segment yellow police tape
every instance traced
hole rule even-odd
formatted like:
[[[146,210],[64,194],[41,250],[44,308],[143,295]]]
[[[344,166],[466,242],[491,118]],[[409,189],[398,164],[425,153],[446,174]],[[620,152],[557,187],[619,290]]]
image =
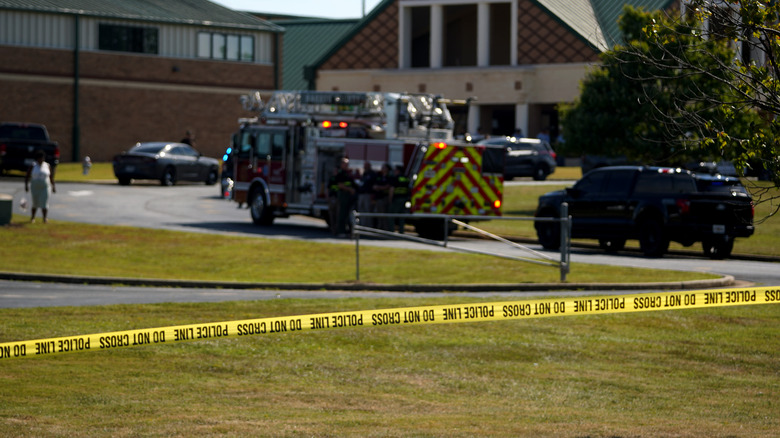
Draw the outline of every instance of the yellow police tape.
[[[547,317],[637,312],[745,305],[780,303],[780,286],[771,287],[703,290],[697,291],[600,296],[588,296],[464,304],[441,305],[303,315],[173,326],[92,334],[4,343],[0,344],[0,359],[47,356],[72,352],[101,351],[127,347],[167,344],[197,340],[264,335],[312,330],[325,330],[355,327],[371,327],[511,320]]]

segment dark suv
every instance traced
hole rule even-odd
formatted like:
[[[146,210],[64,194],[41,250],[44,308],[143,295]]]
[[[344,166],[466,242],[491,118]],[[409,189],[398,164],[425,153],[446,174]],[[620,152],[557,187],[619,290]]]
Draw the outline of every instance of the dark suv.
[[[587,174],[571,188],[546,194],[540,197],[536,213],[536,217],[560,217],[561,204],[566,201],[572,221],[571,238],[598,239],[601,247],[609,252],[622,249],[627,239],[637,239],[644,254],[653,258],[666,253],[670,240],[689,246],[696,242],[702,242],[704,253],[711,258],[723,258],[730,255],[736,237],[748,237],[754,233],[752,199],[737,178],[695,173],[679,169],[635,166],[619,166],[596,169]],[[559,223],[539,221],[535,225],[539,242],[547,249],[559,248],[560,228]]]
[[[535,180],[545,180],[547,176],[554,172],[556,167],[556,154],[549,143],[537,139],[527,138],[501,137],[486,139],[478,142],[477,144],[506,146],[507,150],[506,159],[504,170],[504,176],[505,180],[510,180],[515,177],[530,176]]]

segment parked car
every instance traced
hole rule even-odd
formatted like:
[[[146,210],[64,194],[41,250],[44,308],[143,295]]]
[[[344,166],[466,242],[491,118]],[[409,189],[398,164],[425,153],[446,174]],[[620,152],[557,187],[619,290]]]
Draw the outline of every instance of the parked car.
[[[753,219],[754,210],[751,198],[737,178],[705,174],[696,174],[686,170],[667,168],[632,166],[598,168],[588,173],[571,188],[546,194],[539,198],[536,217],[559,217],[562,203],[568,203],[568,214],[572,217],[571,238],[598,239],[600,246],[607,251],[620,251],[628,239],[637,239],[644,254],[650,257],[657,257],[666,253],[670,240],[688,246],[701,241],[704,254],[712,258],[729,257],[736,237],[748,237],[754,233]],[[537,221],[535,225],[539,242],[547,249],[559,248],[560,243],[560,227],[558,223]]]
[[[506,146],[507,150],[506,159],[504,170],[504,176],[505,180],[510,180],[516,177],[527,176],[531,176],[535,180],[545,180],[547,176],[554,172],[556,168],[556,154],[550,144],[539,139],[507,137],[500,137],[481,140],[477,144]]]
[[[186,144],[173,142],[145,142],[139,143],[127,151],[115,156],[113,160],[114,173],[121,185],[129,185],[133,179],[155,179],[165,186],[170,186],[179,181],[203,182],[208,185],[213,185],[218,181],[219,173],[219,161],[213,158],[205,157],[192,147]]]

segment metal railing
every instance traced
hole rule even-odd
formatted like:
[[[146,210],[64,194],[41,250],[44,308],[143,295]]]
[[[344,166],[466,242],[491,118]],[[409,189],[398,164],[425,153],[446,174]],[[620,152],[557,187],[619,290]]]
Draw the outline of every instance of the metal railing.
[[[560,281],[564,282],[570,270],[570,263],[571,241],[570,237],[571,225],[571,218],[568,214],[568,205],[564,202],[561,207],[561,214],[559,218],[547,218],[512,216],[472,216],[429,214],[396,214],[384,213],[352,212],[353,218],[352,234],[356,244],[356,281],[360,282],[360,235],[395,239],[401,239],[445,248],[456,251],[486,255],[558,268],[560,272]],[[543,222],[552,222],[560,224],[560,260],[556,259],[526,246],[511,241],[471,225],[465,221],[483,221],[485,220],[513,220]],[[443,240],[441,241],[360,225],[360,217],[368,218],[405,219],[417,220],[422,219],[438,219],[442,221]],[[516,249],[526,252],[534,257],[525,257],[502,254],[454,245],[450,243],[449,237],[450,223],[460,226]]]

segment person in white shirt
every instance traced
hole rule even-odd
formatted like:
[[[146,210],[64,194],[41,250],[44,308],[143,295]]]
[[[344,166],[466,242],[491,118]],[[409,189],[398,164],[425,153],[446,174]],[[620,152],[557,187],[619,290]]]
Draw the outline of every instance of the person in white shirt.
[[[35,156],[36,161],[34,165],[29,168],[25,180],[25,192],[31,192],[32,203],[31,204],[31,222],[35,222],[36,212],[39,207],[42,212],[43,222],[47,224],[47,219],[49,204],[49,198],[51,193],[56,191],[56,187],[54,181],[54,173],[51,167],[45,160],[45,155],[44,151],[38,151]]]

